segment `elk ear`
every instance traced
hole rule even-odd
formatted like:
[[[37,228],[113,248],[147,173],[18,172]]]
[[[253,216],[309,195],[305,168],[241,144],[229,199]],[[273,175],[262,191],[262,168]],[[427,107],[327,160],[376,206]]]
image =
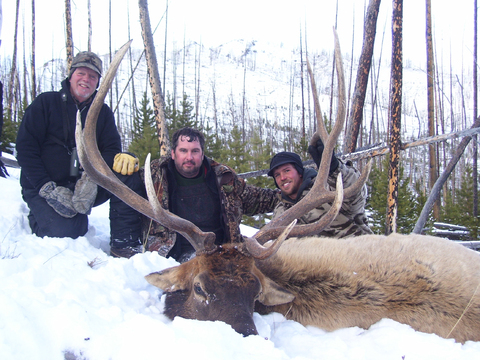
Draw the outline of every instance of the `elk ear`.
[[[271,306],[285,304],[291,302],[295,299],[295,296],[287,290],[280,286],[268,277],[265,277],[262,284],[263,288],[261,293],[258,299],[259,302],[267,306]]]
[[[181,275],[186,274],[182,270],[180,265],[175,267],[170,268],[144,276],[148,283],[157,287],[166,292],[172,292],[180,290],[183,290],[187,288],[187,284],[186,277]]]

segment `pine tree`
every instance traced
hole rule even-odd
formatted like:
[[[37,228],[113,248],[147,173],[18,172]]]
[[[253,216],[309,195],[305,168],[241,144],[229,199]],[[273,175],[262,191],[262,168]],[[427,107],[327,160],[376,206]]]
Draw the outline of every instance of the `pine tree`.
[[[272,149],[268,142],[267,143],[259,136],[260,132],[258,128],[253,128],[253,134],[250,140],[251,148],[250,152],[251,158],[251,171],[268,168],[270,160],[274,154]],[[261,228],[266,223],[264,219],[271,219],[271,214],[260,214],[253,217],[244,216],[242,220],[243,224],[257,228]],[[275,188],[272,178],[265,175],[253,177],[246,180],[248,184],[262,188]]]
[[[20,122],[12,122],[9,113],[5,111],[4,117],[4,121],[2,131],[0,135],[0,153],[4,152],[12,154],[12,150],[9,144],[13,144],[16,142],[16,138],[19,126],[20,126]],[[23,114],[19,114],[19,117],[23,117]]]
[[[221,140],[215,132],[214,132],[212,127],[207,124],[203,130],[204,138],[205,136],[205,147],[204,151],[206,156],[219,162],[221,158],[222,144]]]
[[[175,131],[185,127],[197,128],[197,124],[195,119],[195,115],[193,111],[194,108],[192,104],[188,99],[187,93],[183,95],[183,99],[180,104],[180,110],[178,110],[173,101],[169,93],[167,93],[167,99],[165,107],[165,117],[167,124],[169,134],[173,134]]]
[[[373,232],[381,234],[385,232],[385,223],[387,207],[387,198],[386,198],[388,182],[388,172],[382,169],[382,164],[378,164],[380,166],[372,168],[369,176],[368,185],[369,194],[366,205],[366,209],[370,214],[369,223]]]
[[[158,158],[160,155],[160,150],[157,135],[155,117],[153,109],[150,106],[146,91],[144,93],[142,99],[134,117],[133,124],[133,139],[127,151],[134,153],[139,159],[140,164],[143,166],[145,162],[146,157],[150,152],[152,158]]]
[[[455,199],[452,198],[451,191],[447,191],[447,196],[445,200],[445,205],[442,209],[440,217],[441,221],[457,225],[465,226],[469,229],[471,238],[475,240],[478,239],[480,224],[480,218],[473,216],[473,200],[472,196],[473,188],[473,171],[471,165],[467,165],[461,179],[460,189],[457,190]]]
[[[221,162],[229,166],[233,169],[238,173],[247,172],[251,170],[250,164],[251,158],[245,143],[242,140],[242,132],[238,126],[234,125],[230,133],[230,137],[224,149],[221,150]]]
[[[388,155],[379,167],[373,168],[370,174],[368,183],[369,189],[369,194],[366,206],[367,211],[370,212],[371,218],[369,222],[374,233],[385,233],[386,227],[387,197],[388,175]],[[403,177],[404,169],[400,164],[399,173],[398,202],[397,221],[397,232],[408,234],[413,230],[426,198],[417,194],[413,188],[409,185],[408,180]]]

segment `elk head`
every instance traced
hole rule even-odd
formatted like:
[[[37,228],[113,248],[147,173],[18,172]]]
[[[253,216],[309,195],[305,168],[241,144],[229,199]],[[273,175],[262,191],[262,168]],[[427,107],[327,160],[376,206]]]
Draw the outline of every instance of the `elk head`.
[[[195,319],[225,321],[237,331],[245,335],[257,334],[252,317],[255,299],[266,305],[284,304],[293,301],[293,295],[262,274],[255,265],[255,261],[267,258],[275,254],[287,236],[305,236],[322,231],[337,215],[344,197],[353,196],[363,186],[368,176],[369,166],[355,184],[344,190],[340,174],[337,180],[337,192],[327,191],[327,184],[331,155],[343,125],[345,114],[345,91],[342,61],[337,37],[335,37],[338,81],[339,85],[339,109],[335,125],[330,135],[326,133],[316,96],[315,102],[318,106],[317,119],[317,132],[323,135],[315,134],[311,141],[313,145],[321,135],[325,145],[324,153],[315,182],[312,189],[305,198],[282,215],[265,226],[254,237],[244,237],[244,243],[234,244],[215,245],[215,234],[202,231],[195,225],[162,208],[155,193],[151,176],[149,154],[145,166],[145,184],[149,201],[144,199],[132,191],[119,180],[105,163],[98,150],[95,133],[98,114],[119,65],[130,44],[125,44],[116,54],[105,76],[88,113],[83,133],[77,117],[76,140],[81,164],[92,180],[112,193],[136,210],[162,225],[183,235],[192,245],[196,252],[196,257],[181,265],[158,272],[147,275],[146,280],[166,292],[165,313],[171,318],[178,316]],[[295,226],[296,219],[319,205],[328,202],[334,202],[329,212],[314,224]],[[267,240],[276,239],[268,246],[263,245]],[[310,69],[312,87],[316,86]]]

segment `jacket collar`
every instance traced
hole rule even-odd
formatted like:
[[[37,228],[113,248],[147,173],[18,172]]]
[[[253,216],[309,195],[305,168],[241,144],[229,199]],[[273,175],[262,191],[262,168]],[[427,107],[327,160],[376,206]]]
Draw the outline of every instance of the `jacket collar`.
[[[317,174],[317,171],[312,168],[304,168],[303,179],[303,180],[298,190],[296,199],[294,200],[287,196],[282,193],[282,199],[286,201],[287,202],[294,204],[298,202],[304,196],[303,192],[313,186],[314,181]]]

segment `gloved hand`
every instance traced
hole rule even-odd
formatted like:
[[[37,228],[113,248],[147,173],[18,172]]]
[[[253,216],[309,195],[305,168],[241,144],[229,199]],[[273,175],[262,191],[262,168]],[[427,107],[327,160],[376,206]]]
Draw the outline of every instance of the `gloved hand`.
[[[316,145],[316,146],[309,145],[308,149],[308,153],[312,156],[312,158],[317,166],[318,168],[320,165],[324,149],[324,145],[321,139],[318,139]],[[330,166],[329,174],[331,174],[337,169],[339,165],[339,162],[333,151]]]
[[[77,213],[73,205],[72,200],[73,193],[70,189],[61,186],[57,186],[55,182],[49,181],[42,186],[39,192],[39,195],[46,200],[49,205],[60,215],[66,218],[70,218],[74,217]]]
[[[90,180],[86,172],[83,172],[80,179],[76,183],[72,199],[73,205],[76,211],[79,213],[88,215],[90,212],[96,198],[98,189],[96,184]]]
[[[116,154],[114,160],[113,169],[114,171],[123,175],[131,175],[135,172],[139,170],[139,160],[135,155],[130,153],[123,152]]]

